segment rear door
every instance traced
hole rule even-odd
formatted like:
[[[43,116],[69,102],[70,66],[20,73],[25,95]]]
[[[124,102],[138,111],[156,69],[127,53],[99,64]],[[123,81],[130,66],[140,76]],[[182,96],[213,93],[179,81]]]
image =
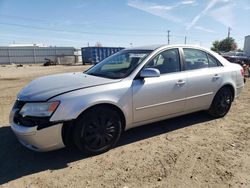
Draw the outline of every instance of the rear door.
[[[183,52],[185,65],[185,69],[187,73],[187,87],[186,108],[185,106],[186,111],[194,110],[205,109],[209,108],[215,94],[221,86],[223,75],[220,64],[214,57],[204,51],[196,49],[190,48],[183,48]]]

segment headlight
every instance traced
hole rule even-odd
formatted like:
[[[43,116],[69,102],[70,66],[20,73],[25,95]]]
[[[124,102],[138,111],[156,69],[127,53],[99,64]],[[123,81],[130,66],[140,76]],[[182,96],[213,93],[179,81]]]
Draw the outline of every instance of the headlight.
[[[54,111],[55,111],[59,104],[59,101],[55,101],[57,102],[41,102],[31,103],[27,103],[24,105],[19,113],[20,114],[24,117],[26,116],[43,117],[47,117],[51,116]]]

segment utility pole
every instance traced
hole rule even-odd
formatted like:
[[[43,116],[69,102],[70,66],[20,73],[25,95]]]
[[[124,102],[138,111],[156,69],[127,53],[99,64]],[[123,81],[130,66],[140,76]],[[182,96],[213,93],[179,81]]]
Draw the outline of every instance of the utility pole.
[[[229,27],[228,28],[228,39],[230,37],[230,33],[232,29]]]
[[[187,41],[187,37],[185,35],[185,39],[184,43],[185,45]]]
[[[167,30],[168,36],[167,34],[168,40],[168,46],[170,43],[170,30]]]

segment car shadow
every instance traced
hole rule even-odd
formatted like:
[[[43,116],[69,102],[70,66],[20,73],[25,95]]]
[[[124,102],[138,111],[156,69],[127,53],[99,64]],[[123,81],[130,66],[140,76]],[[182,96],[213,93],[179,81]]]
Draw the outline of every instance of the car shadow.
[[[90,157],[90,156],[81,153],[74,149],[69,149],[67,148],[51,152],[44,153],[34,152],[27,149],[20,145],[9,126],[0,127],[0,137],[1,141],[0,146],[0,185],[27,175],[29,175],[47,170],[52,170],[66,168],[69,163],[80,160]],[[116,147],[118,147],[133,143],[138,141],[173,131],[199,123],[214,120],[204,112],[200,112],[192,114],[159,122],[142,126],[126,131],[122,136],[119,142]]]
[[[166,120],[160,121],[158,122],[145,125],[131,129],[130,129],[123,134],[118,145],[119,146],[121,146],[135,142],[145,139],[149,138],[163,134],[183,128],[191,126],[199,123],[206,122],[214,120],[214,118],[202,111],[203,112],[198,112],[186,115],[179,117],[173,118]]]

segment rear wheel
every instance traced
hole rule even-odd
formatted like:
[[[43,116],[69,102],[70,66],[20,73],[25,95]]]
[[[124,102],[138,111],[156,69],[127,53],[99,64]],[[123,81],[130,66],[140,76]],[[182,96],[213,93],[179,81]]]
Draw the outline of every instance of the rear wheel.
[[[119,115],[116,111],[111,108],[107,106],[99,106],[93,108],[89,110],[77,119],[74,131],[74,141],[77,147],[82,151],[92,154],[97,154],[102,153],[110,149],[116,144],[120,137],[122,129],[122,124],[121,119]]]
[[[209,114],[216,118],[224,117],[228,112],[230,109],[232,102],[233,98],[233,94],[229,87],[224,87],[220,89],[215,96],[209,110]]]

